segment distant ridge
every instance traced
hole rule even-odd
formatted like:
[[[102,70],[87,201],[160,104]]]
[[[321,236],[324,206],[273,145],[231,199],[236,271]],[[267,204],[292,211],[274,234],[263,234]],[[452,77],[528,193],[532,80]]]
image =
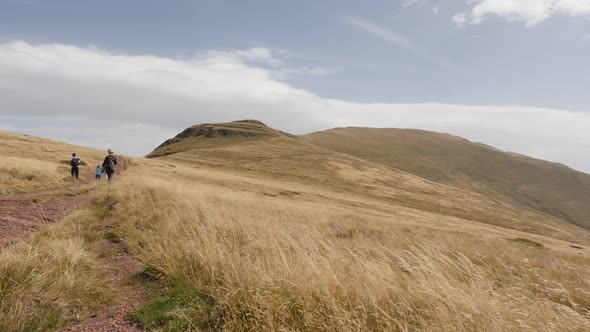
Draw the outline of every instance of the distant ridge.
[[[452,135],[412,129],[368,128],[350,127],[332,129],[303,136],[303,139],[318,146],[366,160],[388,166],[437,182],[485,194],[490,197],[499,197],[577,225],[590,230],[590,175],[572,169],[564,165],[499,150],[481,143],[475,143]]]
[[[146,157],[151,158],[176,155],[180,158],[188,158],[198,163],[222,165],[243,162],[271,159],[276,155],[294,156],[317,155],[335,152],[393,168],[434,182],[483,195],[491,201],[499,201],[585,228],[590,230],[590,175],[573,170],[563,165],[503,151],[481,143],[476,143],[454,135],[412,129],[368,128],[354,127],[338,128],[297,137],[274,129],[257,120],[243,120],[224,123],[192,125],[162,144]],[[264,152],[261,149],[272,150],[272,154]]]

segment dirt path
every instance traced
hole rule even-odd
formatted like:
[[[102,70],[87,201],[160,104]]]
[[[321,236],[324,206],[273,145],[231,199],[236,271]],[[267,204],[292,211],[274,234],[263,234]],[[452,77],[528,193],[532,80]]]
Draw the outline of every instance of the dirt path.
[[[137,276],[142,270],[142,264],[136,259],[128,253],[124,245],[115,238],[110,238],[110,240],[102,240],[96,243],[95,249],[102,257],[101,262],[108,274],[109,282],[117,297],[117,302],[112,306],[99,311],[95,316],[86,318],[79,324],[62,329],[61,332],[71,332],[75,331],[88,332],[108,331],[109,332],[133,332],[144,331],[128,320],[128,315],[144,303],[145,283],[137,282]],[[108,220],[103,222],[103,226],[112,232],[112,225]]]
[[[103,309],[92,316],[86,317],[79,323],[62,329],[61,332],[71,332],[75,331],[90,332],[106,331],[111,332],[134,332],[143,330],[129,321],[128,315],[145,302],[144,296],[146,284],[138,281],[137,277],[143,268],[142,264],[128,252],[125,246],[116,235],[113,223],[109,220],[103,220],[102,225],[108,238],[96,242],[94,249],[100,258],[100,262],[107,273],[108,281],[116,296],[116,302],[111,306]],[[115,179],[122,174],[128,166],[126,159],[118,157]],[[90,180],[94,181],[93,173]],[[103,175],[102,181],[106,181]]]
[[[65,183],[64,188],[60,188],[56,190],[22,194],[0,195],[0,249],[13,243],[26,239],[40,228],[46,225],[61,219],[73,210],[90,201],[91,197],[91,192],[95,183],[94,172],[85,172],[77,183]],[[117,177],[127,168],[127,163],[126,159],[122,157],[118,157]]]
[[[96,183],[94,170],[81,174],[79,182],[64,184],[64,188],[51,191],[47,191],[24,194],[0,195],[0,249],[6,246],[26,239],[37,230],[46,225],[64,218],[69,213],[92,199],[92,192],[96,185],[107,185],[104,175],[100,183]],[[130,254],[116,236],[111,221],[103,220],[104,232],[112,236],[95,243],[95,250],[108,275],[109,282],[117,298],[116,302],[112,307],[105,308],[92,317],[87,317],[80,323],[63,329],[62,331],[115,331],[128,332],[143,331],[129,321],[127,315],[144,303],[145,282],[132,282],[142,270],[142,264]],[[127,168],[128,164],[126,158],[118,157],[115,179]]]
[[[91,199],[87,189],[82,189],[79,191],[71,191],[63,193],[40,193],[21,195],[0,195],[0,248],[27,238],[41,227],[61,219],[66,216],[69,212],[86,203]]]

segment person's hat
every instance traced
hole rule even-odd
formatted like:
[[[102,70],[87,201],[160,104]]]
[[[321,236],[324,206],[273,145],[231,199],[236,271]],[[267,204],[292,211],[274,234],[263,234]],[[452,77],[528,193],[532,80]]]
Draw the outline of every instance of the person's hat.
[[[108,151],[106,151],[110,154],[114,154],[113,153],[112,149],[108,149]]]

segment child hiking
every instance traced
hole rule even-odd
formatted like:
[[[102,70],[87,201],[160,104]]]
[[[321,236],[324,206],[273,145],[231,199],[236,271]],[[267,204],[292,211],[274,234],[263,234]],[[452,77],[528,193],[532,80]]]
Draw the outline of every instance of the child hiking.
[[[117,159],[112,150],[108,148],[108,154],[105,158],[103,162],[102,166],[107,175],[107,179],[110,183],[113,178],[115,174],[115,171],[117,163]]]
[[[103,168],[99,165],[96,166],[95,174],[96,182],[98,183],[100,181],[102,173],[103,173]]]
[[[79,177],[79,166],[81,162],[79,158],[76,155],[76,153],[72,153],[72,159],[70,160],[71,172],[71,176],[77,180]]]

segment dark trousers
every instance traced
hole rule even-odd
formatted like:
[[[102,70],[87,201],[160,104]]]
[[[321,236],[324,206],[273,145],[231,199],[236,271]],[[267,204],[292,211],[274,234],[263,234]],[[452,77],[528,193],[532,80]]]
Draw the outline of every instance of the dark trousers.
[[[71,171],[72,178],[73,177],[77,179],[79,178],[79,167],[77,166],[72,166]]]
[[[111,172],[107,171],[106,174],[107,174],[107,178],[109,182],[112,180],[115,175],[115,172],[113,171]]]

